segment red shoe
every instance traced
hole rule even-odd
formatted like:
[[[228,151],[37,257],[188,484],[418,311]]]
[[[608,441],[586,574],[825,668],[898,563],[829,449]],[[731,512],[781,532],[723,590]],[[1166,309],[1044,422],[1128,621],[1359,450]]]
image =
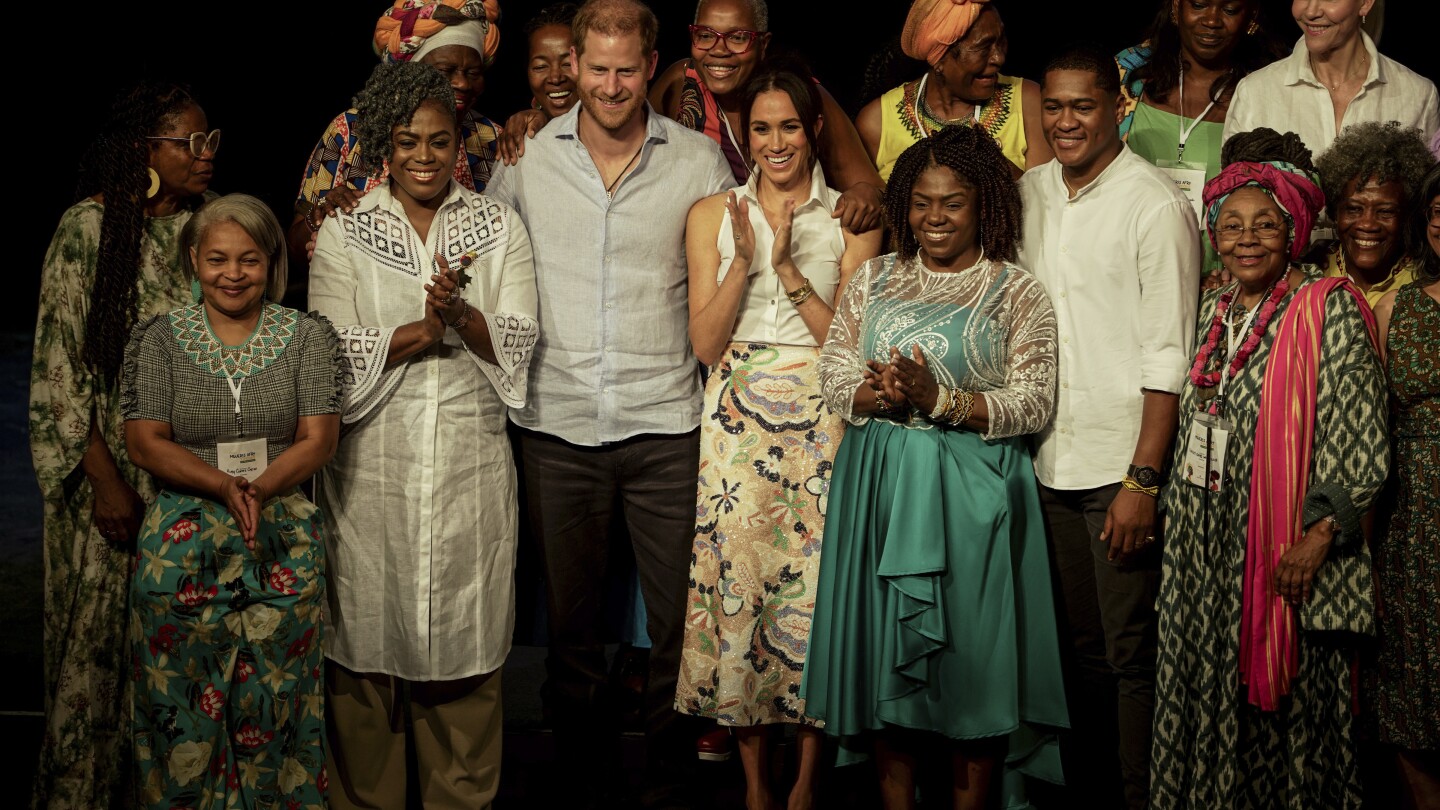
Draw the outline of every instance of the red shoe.
[[[730,730],[723,726],[716,726],[714,729],[698,737],[696,741],[697,756],[700,760],[721,762],[729,760],[732,755],[732,744]]]

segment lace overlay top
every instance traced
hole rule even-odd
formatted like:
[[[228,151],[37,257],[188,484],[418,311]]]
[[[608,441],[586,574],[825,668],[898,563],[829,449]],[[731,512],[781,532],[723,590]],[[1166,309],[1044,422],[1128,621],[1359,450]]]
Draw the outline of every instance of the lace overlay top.
[[[989,412],[989,428],[983,436],[987,441],[1038,432],[1050,421],[1055,407],[1056,363],[1056,323],[1052,306],[1043,288],[1030,274],[1014,265],[982,258],[974,267],[957,273],[932,272],[917,259],[899,260],[894,253],[865,262],[843,292],[821,355],[819,369],[824,397],[832,409],[856,426],[869,420],[853,413],[853,396],[862,383],[866,360],[888,361],[892,345],[907,353],[918,342],[939,384],[983,393]],[[921,417],[906,422],[907,428],[928,429],[935,426]]]

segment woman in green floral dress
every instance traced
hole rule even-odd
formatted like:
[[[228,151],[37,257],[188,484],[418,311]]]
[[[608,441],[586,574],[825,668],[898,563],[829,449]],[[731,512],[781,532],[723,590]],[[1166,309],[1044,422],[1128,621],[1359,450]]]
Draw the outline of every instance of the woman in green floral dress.
[[[135,663],[134,741],[139,805],[146,808],[322,808],[325,803],[325,731],[320,625],[326,590],[323,524],[318,509],[296,489],[334,456],[342,398],[338,336],[326,321],[270,302],[283,296],[287,274],[284,233],[274,215],[256,198],[236,193],[210,202],[195,215],[183,239],[199,283],[203,300],[154,317],[137,326],[126,353],[121,396],[127,447],[134,463],[152,474],[162,489],[147,511],[137,542],[137,566],[131,581],[131,634]]]
[[[208,189],[219,131],[209,132],[204,112],[182,87],[143,82],[122,93],[81,163],[80,201],[64,213],[45,258],[32,364],[29,427],[32,456],[44,503],[45,617],[45,727],[34,795],[35,806],[55,808],[109,808],[121,799],[129,761],[127,648],[124,633],[130,554],[146,501],[154,495],[147,475],[133,467],[124,451],[117,378],[131,324],[189,302],[191,285],[179,266],[178,235]]]
[[[1379,628],[1379,653],[1371,697],[1382,743],[1395,747],[1408,806],[1422,808],[1440,805],[1440,527],[1435,516],[1440,515],[1440,167],[1439,163],[1426,174],[1417,202],[1418,214],[1410,223],[1409,253],[1416,266],[1416,281],[1384,296],[1376,306],[1391,397],[1391,442],[1395,463],[1391,481],[1381,508],[1375,558]]]

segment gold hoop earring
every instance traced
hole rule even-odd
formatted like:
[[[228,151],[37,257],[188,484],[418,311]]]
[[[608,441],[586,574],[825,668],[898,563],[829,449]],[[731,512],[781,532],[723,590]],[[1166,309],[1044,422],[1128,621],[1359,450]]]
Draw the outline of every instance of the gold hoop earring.
[[[146,199],[154,198],[159,192],[161,183],[158,173],[152,168],[147,168],[147,172],[149,177],[150,183],[146,193]]]

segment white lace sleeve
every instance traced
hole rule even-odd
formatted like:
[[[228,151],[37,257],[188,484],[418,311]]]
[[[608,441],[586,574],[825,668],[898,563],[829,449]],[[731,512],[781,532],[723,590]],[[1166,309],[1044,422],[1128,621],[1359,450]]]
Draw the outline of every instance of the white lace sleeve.
[[[854,425],[861,425],[869,422],[869,417],[853,415],[854,394],[862,384],[865,366],[862,342],[864,316],[870,296],[872,280],[880,262],[893,259],[893,255],[872,259],[863,264],[850,280],[835,308],[835,313],[818,361],[818,367],[823,397],[832,411]]]
[[[344,408],[342,414],[342,425],[353,425],[372,413],[387,399],[400,383],[409,364],[399,363],[387,371],[385,367],[390,341],[397,327],[378,327],[358,325],[350,325],[335,328],[340,340],[342,356],[342,378],[344,393]]]
[[[518,408],[524,407],[528,388],[529,363],[538,339],[537,296],[532,246],[522,220],[507,208],[504,212],[505,253],[488,257],[489,268],[475,286],[476,299],[472,301],[486,325],[497,362],[492,364],[473,352],[468,353],[507,406]]]
[[[524,407],[528,388],[528,371],[530,359],[538,336],[538,321],[532,317],[510,313],[492,313],[481,311],[478,315],[484,319],[498,364],[492,364],[470,351],[471,357],[490,382],[506,405],[517,408]]]
[[[1004,384],[1000,387],[983,392],[989,412],[989,426],[983,438],[991,440],[1035,433],[1043,429],[1053,417],[1056,401],[1057,356],[1056,339],[1056,322],[1052,305],[1042,286],[1030,274],[1012,266],[1003,293],[1004,320],[1007,327],[1007,361]]]

